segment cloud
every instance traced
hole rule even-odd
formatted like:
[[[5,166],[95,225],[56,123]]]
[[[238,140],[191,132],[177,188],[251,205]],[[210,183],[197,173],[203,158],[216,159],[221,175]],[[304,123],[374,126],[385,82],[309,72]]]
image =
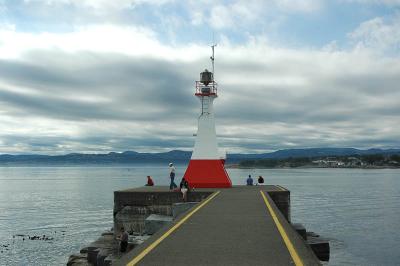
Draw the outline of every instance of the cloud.
[[[400,75],[400,62],[398,58],[398,16],[377,16],[362,23],[347,35],[351,43],[349,49],[341,49],[340,41],[332,41],[320,48],[276,46],[269,42],[269,35],[254,33],[264,30],[269,16],[277,10],[285,16],[295,13],[308,14],[323,9],[320,1],[301,1],[294,7],[285,2],[265,1],[244,1],[224,2],[197,8],[210,2],[205,1],[192,2],[184,8],[192,7],[193,12],[186,11],[181,14],[166,12],[165,24],[150,25],[118,23],[77,23],[65,31],[21,30],[18,21],[3,23],[0,29],[0,153],[32,153],[101,152],[130,150],[147,151],[164,151],[172,149],[192,150],[200,105],[194,95],[194,82],[204,68],[209,68],[210,48],[201,41],[179,42],[168,42],[161,33],[166,26],[173,36],[179,27],[210,25],[223,31],[225,37],[218,44],[216,52],[216,78],[219,83],[219,97],[215,102],[217,129],[220,144],[228,152],[258,152],[297,147],[348,146],[361,148],[380,147],[399,147],[400,117],[399,93]],[[163,11],[180,4],[176,2],[139,2],[123,1],[118,12],[135,12],[140,8],[161,5]],[[108,3],[99,2],[51,1],[38,3],[31,1],[29,5],[49,5],[69,7],[73,5],[100,5],[88,8],[106,8]],[[241,32],[241,41],[235,40],[228,32]],[[155,15],[163,13],[157,9],[145,11]],[[208,21],[213,11],[216,18]]]
[[[154,10],[161,8],[166,5],[172,5],[173,0],[115,0],[111,1],[103,0],[19,0],[12,1],[0,0],[0,24],[5,23],[16,22],[17,26],[24,31],[33,32],[39,31],[58,32],[72,31],[76,27],[87,26],[106,23],[116,25],[144,25],[159,18],[154,17]]]
[[[104,0],[48,0],[44,1],[40,0],[25,0],[21,3],[28,7],[33,7],[37,10],[45,9],[60,8],[60,7],[64,8],[83,9],[89,9],[90,12],[94,12],[98,15],[104,15],[133,9],[140,5],[144,5],[159,6],[172,2],[172,0],[116,0],[112,1]]]
[[[284,10],[294,12],[303,12],[307,13],[314,12],[320,10],[323,4],[322,1],[318,0],[279,0],[275,1],[278,7]]]
[[[261,29],[265,27],[265,25],[273,25],[281,20],[281,16],[276,16],[277,13],[282,12],[285,14],[302,13],[310,13],[319,11],[322,7],[322,1],[318,0],[298,0],[292,1],[272,0],[268,1],[252,0],[239,0],[226,3],[225,1],[217,1],[210,4],[209,1],[201,1],[191,2],[188,6],[188,12],[194,25],[209,24],[213,29],[220,30],[228,29],[234,31],[240,31],[244,29],[248,31],[252,28],[251,25],[257,24]]]
[[[208,65],[209,48],[189,44],[179,48],[162,44],[149,32],[136,29],[105,26],[104,28],[95,27],[64,34],[30,34],[7,31],[0,40],[3,44],[0,49],[4,58],[0,62],[0,115],[2,127],[0,152],[53,152],[129,150],[154,151],[178,148],[191,150],[194,140],[192,135],[196,130],[196,119],[199,106],[193,94],[193,83],[202,69]],[[245,45],[224,44],[217,47],[216,76],[220,86],[220,97],[214,102],[221,145],[229,151],[261,151],[292,147],[347,146],[368,147],[372,146],[399,145],[398,139],[400,110],[397,100],[400,96],[398,89],[400,64],[396,58],[378,57],[365,51],[299,50],[273,47],[262,41],[255,40]],[[17,46],[19,40],[26,40],[29,45]],[[104,37],[100,32],[107,32],[109,37]],[[90,51],[91,44],[96,46]],[[7,38],[10,34],[16,38]]]
[[[340,1],[348,2],[352,2],[361,4],[365,4],[372,5],[370,4],[376,5],[380,5],[395,6],[400,5],[400,0],[342,0]]]
[[[4,85],[0,89],[0,99],[15,106],[19,106],[30,112],[66,119],[79,120],[99,118],[121,120],[137,119],[141,120],[148,119],[157,112],[162,113],[167,106],[172,110],[179,103],[181,107],[188,107],[186,99],[190,94],[190,90],[185,90],[185,86],[189,86],[193,83],[188,79],[177,63],[156,59],[137,57],[122,57],[118,55],[96,55],[84,52],[73,54],[33,52],[24,58],[30,62],[19,62],[11,60],[0,60],[0,70],[4,75],[0,82]],[[174,115],[179,117],[179,112]],[[148,108],[149,104],[152,108]]]
[[[396,52],[400,51],[400,13],[390,17],[376,17],[362,23],[353,31],[348,35],[351,40],[355,43],[357,49],[372,49],[378,52]]]

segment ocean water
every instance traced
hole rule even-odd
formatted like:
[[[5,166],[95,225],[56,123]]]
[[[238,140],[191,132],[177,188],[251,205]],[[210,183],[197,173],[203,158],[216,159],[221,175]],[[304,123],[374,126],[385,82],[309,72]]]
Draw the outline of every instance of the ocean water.
[[[153,175],[156,185],[168,185],[168,169],[166,165],[125,165],[108,167],[89,166],[69,167],[0,167],[0,265],[65,265],[70,254],[79,252],[80,248],[99,237],[100,233],[112,227],[113,191],[144,185],[147,175]],[[248,173],[254,176],[263,175],[267,184],[277,184],[287,187],[291,192],[291,211],[292,221],[303,223],[308,231],[313,231],[330,240],[331,248],[331,259],[328,265],[400,265],[400,169],[365,170],[358,169],[227,169],[234,184],[243,184]],[[45,236],[52,240],[30,240],[18,235]],[[177,177],[182,176],[186,166],[177,165]]]

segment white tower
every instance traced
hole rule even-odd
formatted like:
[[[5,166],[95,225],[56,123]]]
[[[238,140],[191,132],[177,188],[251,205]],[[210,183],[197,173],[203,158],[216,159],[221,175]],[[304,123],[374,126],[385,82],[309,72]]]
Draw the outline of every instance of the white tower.
[[[191,187],[201,188],[202,187],[231,187],[231,181],[224,167],[225,160],[220,158],[217,144],[215,124],[213,108],[213,102],[216,97],[217,99],[217,84],[214,80],[213,73],[206,70],[200,74],[200,81],[196,81],[196,90],[195,95],[200,101],[201,106],[198,121],[198,129],[194,148],[190,162],[184,176],[189,183]],[[211,58],[214,72],[214,46],[212,46],[213,54]]]
[[[196,136],[196,140],[195,145],[191,159],[220,159],[217,144],[216,136],[215,123],[213,109],[213,102],[217,95],[217,85],[212,79],[212,73],[207,70],[201,73],[201,80],[196,82],[196,91],[195,96],[197,96],[200,101],[201,106],[200,113],[198,120],[198,130]],[[209,83],[208,80],[211,80]]]

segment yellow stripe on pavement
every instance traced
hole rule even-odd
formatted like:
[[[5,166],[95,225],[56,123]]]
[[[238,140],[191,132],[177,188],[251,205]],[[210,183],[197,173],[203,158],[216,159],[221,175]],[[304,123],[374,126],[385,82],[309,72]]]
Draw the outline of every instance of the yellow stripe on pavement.
[[[189,213],[177,223],[166,232],[159,238],[156,240],[151,244],[132,260],[126,265],[131,266],[135,265],[157,246],[166,238],[173,232],[176,230],[195,213],[208,203],[220,193],[220,191],[216,191],[208,198],[198,206]]]
[[[280,222],[276,215],[263,191],[259,190],[269,211],[278,229],[291,256],[296,266],[303,266],[303,263],[296,251],[286,232]]]

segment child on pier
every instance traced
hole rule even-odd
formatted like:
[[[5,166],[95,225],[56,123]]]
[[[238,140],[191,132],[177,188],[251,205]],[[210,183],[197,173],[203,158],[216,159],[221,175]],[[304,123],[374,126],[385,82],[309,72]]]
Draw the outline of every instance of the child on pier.
[[[183,201],[187,202],[187,193],[189,189],[189,184],[185,178],[183,177],[180,183],[180,189],[182,193]]]

